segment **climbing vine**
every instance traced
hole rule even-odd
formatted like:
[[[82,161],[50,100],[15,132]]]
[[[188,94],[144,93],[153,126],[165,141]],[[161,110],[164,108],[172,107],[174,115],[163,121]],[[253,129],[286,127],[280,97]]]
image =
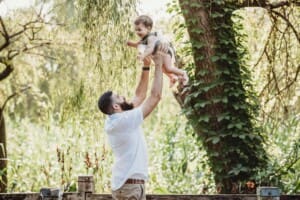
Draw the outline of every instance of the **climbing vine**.
[[[247,52],[242,43],[245,36],[241,31],[243,27],[240,22],[241,17],[234,11],[238,8],[235,4],[226,2],[222,0],[206,1],[189,1],[181,0],[179,9],[174,6],[170,10],[177,11],[184,16],[185,21],[184,24],[177,24],[176,30],[188,29],[191,51],[183,51],[183,53],[193,55],[193,64],[189,64],[187,68],[190,72],[191,80],[190,87],[182,92],[189,90],[185,94],[180,96],[182,100],[181,103],[185,113],[193,127],[197,136],[202,142],[207,152],[211,168],[214,173],[214,177],[218,192],[225,193],[255,192],[254,187],[248,187],[246,183],[250,181],[254,185],[263,180],[256,180],[255,175],[267,165],[268,161],[265,150],[263,148],[263,138],[259,133],[259,129],[255,123],[258,107],[257,100],[251,84],[251,75],[246,65]],[[179,30],[177,34],[182,34]]]

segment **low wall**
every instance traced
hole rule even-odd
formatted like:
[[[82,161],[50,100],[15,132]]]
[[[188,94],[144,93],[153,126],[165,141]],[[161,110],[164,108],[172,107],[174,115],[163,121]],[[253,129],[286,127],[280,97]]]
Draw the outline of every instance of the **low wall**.
[[[65,200],[112,200],[111,194],[98,194],[94,193],[94,180],[92,176],[78,176],[78,192],[70,193],[63,193],[62,195],[60,189],[50,188],[42,189],[40,193],[0,193],[0,200],[42,200],[40,199],[49,200],[56,200],[60,199]],[[229,194],[207,195],[161,195],[147,194],[147,200],[259,200],[258,196],[255,194]],[[278,198],[270,197],[270,195],[275,196],[279,196],[280,194],[278,188],[272,188],[267,187],[262,190],[262,194],[258,189],[260,195],[268,195],[261,200],[278,200]],[[281,195],[279,200],[300,200],[300,194],[298,195]],[[272,193],[273,190],[276,193]],[[41,198],[42,195],[45,198]]]
[[[158,195],[148,194],[147,196],[147,200],[257,200],[257,196],[252,194],[248,195],[247,194],[241,195],[230,195],[232,194],[225,195],[219,194],[221,195]],[[81,193],[64,193],[62,199],[65,200],[112,200],[111,195],[109,194],[103,194]],[[10,193],[12,194],[4,193],[0,193],[0,200],[40,200],[39,197],[39,193]],[[300,200],[300,195],[281,195],[280,200]],[[52,200],[56,199],[58,198],[54,198],[50,200]],[[49,198],[45,199],[49,200],[51,199]]]

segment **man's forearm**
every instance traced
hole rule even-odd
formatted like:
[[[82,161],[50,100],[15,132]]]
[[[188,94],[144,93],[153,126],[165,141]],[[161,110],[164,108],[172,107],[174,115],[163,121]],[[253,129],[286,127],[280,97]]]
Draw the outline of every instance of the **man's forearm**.
[[[162,74],[162,63],[155,63],[155,67],[154,78],[151,91],[151,96],[155,98],[158,97],[158,99],[160,99],[162,94],[163,75]]]
[[[155,54],[153,58],[155,64],[155,68],[154,77],[151,90],[151,94],[150,95],[146,100],[142,107],[142,110],[144,119],[152,112],[157,105],[161,98],[162,90],[163,79],[162,76],[162,56],[158,54]]]
[[[142,110],[144,119],[152,112],[159,102],[161,98],[162,94],[163,75],[162,74],[162,56],[157,54],[155,55],[154,55],[153,59],[155,63],[155,68],[154,77],[152,85],[151,92],[150,96],[147,98],[145,102],[142,106]]]
[[[149,70],[145,70],[143,69],[141,74],[139,82],[137,87],[135,93],[136,96],[142,98],[140,99],[144,99],[146,96],[147,90],[149,79]]]

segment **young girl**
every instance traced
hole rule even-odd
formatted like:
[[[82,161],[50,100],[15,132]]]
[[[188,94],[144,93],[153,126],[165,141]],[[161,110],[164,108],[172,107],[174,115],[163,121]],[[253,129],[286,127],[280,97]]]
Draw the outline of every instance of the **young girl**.
[[[157,32],[151,32],[153,24],[152,20],[149,16],[141,15],[134,21],[136,34],[142,39],[137,42],[128,41],[126,45],[137,48],[139,49],[138,59],[142,60],[146,57],[156,53],[158,45],[161,42],[162,38],[158,36]],[[168,54],[163,54],[163,68],[162,66],[163,71],[170,79],[170,87],[172,87],[177,80],[182,81],[183,85],[187,85],[188,81],[188,77],[186,71],[176,68],[173,64],[175,60],[175,53],[173,48],[170,43]]]

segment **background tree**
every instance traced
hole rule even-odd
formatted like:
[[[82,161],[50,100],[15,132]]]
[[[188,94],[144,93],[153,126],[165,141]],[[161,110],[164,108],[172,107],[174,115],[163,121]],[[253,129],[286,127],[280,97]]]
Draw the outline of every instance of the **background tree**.
[[[257,175],[261,172],[267,169],[268,159],[267,155],[263,147],[263,137],[253,121],[257,118],[258,105],[252,90],[250,74],[245,64],[245,59],[246,51],[242,42],[244,36],[240,33],[242,29],[240,19],[236,12],[239,8],[250,6],[256,6],[266,8],[272,13],[284,19],[288,24],[287,29],[291,29],[298,39],[297,32],[289,20],[282,14],[274,9],[292,5],[292,2],[285,1],[272,4],[265,1],[249,1],[239,2],[219,0],[209,1],[190,1],[180,0],[180,12],[184,17],[187,29],[189,34],[192,47],[192,53],[195,65],[191,72],[192,79],[190,88],[181,89],[176,95],[177,100],[185,110],[186,115],[203,144],[208,153],[210,165],[214,174],[215,182],[217,186],[217,191],[221,193],[234,193],[241,192],[239,189],[240,184],[244,185],[248,181],[259,183],[261,180],[267,184],[275,180],[266,180],[262,177],[257,181]]]
[[[41,8],[35,16],[31,16],[31,20],[23,21],[15,25],[16,22],[10,23],[8,27],[2,16],[0,16],[0,31],[1,35],[0,42],[0,81],[2,82],[9,77],[14,70],[15,66],[14,61],[17,56],[27,54],[36,55],[35,50],[40,48],[49,46],[51,42],[47,39],[39,37],[39,32],[44,29],[49,22],[45,21],[42,16],[42,10]],[[1,102],[2,104],[0,108],[0,139],[1,147],[0,158],[1,156],[0,165],[1,176],[0,189],[1,192],[6,192],[7,182],[7,153],[5,121],[3,112],[9,100],[10,100],[18,94],[25,91],[31,87],[29,86],[21,86],[15,85],[15,91]],[[11,20],[12,19],[7,19],[7,22]]]
[[[13,163],[8,169],[11,177],[9,190],[22,190],[27,187],[25,182],[30,182],[35,179],[33,175],[22,180],[23,186],[19,185],[18,177],[28,173],[24,170],[31,157],[40,157],[40,163],[34,167],[36,172],[42,174],[38,181],[30,186],[32,190],[36,190],[42,182],[49,185],[55,180],[67,190],[76,190],[74,181],[79,173],[93,172],[97,181],[99,180],[101,190],[108,190],[109,174],[101,171],[108,171],[110,159],[109,155],[107,163],[100,166],[99,162],[106,157],[107,152],[103,134],[98,135],[102,130],[102,122],[99,118],[98,108],[97,110],[94,95],[105,89],[114,88],[118,90],[125,90],[130,93],[130,89],[137,79],[135,67],[137,59],[124,59],[133,56],[133,50],[125,53],[119,49],[125,49],[125,42],[129,35],[125,30],[131,28],[120,19],[114,19],[110,13],[111,9],[121,16],[132,11],[133,5],[126,3],[127,10],[121,10],[125,7],[113,7],[119,4],[123,6],[123,2],[117,1],[106,6],[99,5],[103,16],[94,19],[97,26],[93,25],[96,30],[91,29],[84,30],[85,22],[82,17],[85,6],[79,1],[45,1],[52,15],[48,18],[57,23],[65,22],[66,26],[58,28],[51,26],[39,32],[39,36],[44,35],[52,38],[51,48],[39,49],[31,54],[41,55],[39,59],[33,60],[22,53],[16,63],[26,60],[27,67],[34,63],[38,67],[27,71],[23,75],[38,75],[33,77],[34,94],[29,94],[14,101],[8,109],[9,117],[17,127],[23,122],[29,124],[34,131],[28,131],[33,134],[37,134],[34,138],[40,137],[40,134],[45,134],[44,138],[36,142],[31,140],[28,133],[19,132],[17,128],[9,129],[16,134],[10,136],[11,149],[13,155],[9,159],[15,159]],[[20,151],[27,142],[33,142],[36,151],[30,153]],[[95,33],[96,38],[90,47],[87,42],[92,38],[88,35]],[[50,144],[51,153],[47,154],[44,148]],[[11,22],[16,23],[19,15],[14,12],[12,16],[16,20]],[[9,79],[6,86],[14,85],[14,80]],[[50,176],[52,170],[58,170],[57,176]],[[19,143],[19,138],[29,138],[23,143]],[[36,155],[37,151],[44,152],[44,156]],[[117,20],[117,24],[106,24],[110,19],[112,23]],[[101,56],[92,48],[99,48]],[[97,35],[96,31],[101,31],[101,35]],[[100,65],[104,68],[93,68]],[[91,10],[87,14],[96,13]],[[93,134],[87,137],[86,133]],[[97,125],[91,124],[98,121]],[[32,10],[26,10],[31,14]],[[66,141],[65,138],[73,138]],[[80,148],[77,146],[80,140]],[[24,82],[19,80],[15,82]],[[111,34],[103,34],[108,32]]]

